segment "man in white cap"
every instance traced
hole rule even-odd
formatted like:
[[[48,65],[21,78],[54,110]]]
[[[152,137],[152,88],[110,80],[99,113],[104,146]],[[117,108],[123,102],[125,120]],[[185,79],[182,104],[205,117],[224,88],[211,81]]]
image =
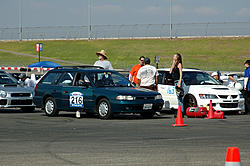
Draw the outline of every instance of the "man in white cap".
[[[101,51],[96,53],[97,57],[98,55],[99,60],[95,62],[94,66],[99,66],[105,68],[103,69],[113,70],[113,68],[111,64],[107,59],[108,59],[106,54],[105,50],[101,50]]]
[[[223,84],[223,80],[231,80],[231,83],[230,81],[228,86],[234,86],[231,84],[238,82],[231,76],[219,76],[218,72],[213,72],[211,75],[211,76]]]

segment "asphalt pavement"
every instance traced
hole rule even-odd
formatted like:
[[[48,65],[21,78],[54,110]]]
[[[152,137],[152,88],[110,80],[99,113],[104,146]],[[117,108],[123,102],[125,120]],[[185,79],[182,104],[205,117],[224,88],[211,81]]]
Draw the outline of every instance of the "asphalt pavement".
[[[87,117],[83,114],[81,119],[76,119],[74,113],[61,112],[59,117],[46,117],[43,112],[38,110],[33,113],[23,113],[18,110],[0,110],[0,165],[13,165],[36,166],[44,165],[63,166],[75,165],[92,166],[170,166],[223,166],[225,162],[226,152],[227,147],[234,146],[239,147],[240,151],[241,162],[243,166],[250,165],[250,115],[228,115],[226,119],[221,120],[207,119],[198,119],[184,118],[184,122],[190,126],[175,128],[171,126],[174,121],[173,115],[167,114],[151,119],[143,119],[137,115],[120,115],[111,120],[101,120],[94,117]]]

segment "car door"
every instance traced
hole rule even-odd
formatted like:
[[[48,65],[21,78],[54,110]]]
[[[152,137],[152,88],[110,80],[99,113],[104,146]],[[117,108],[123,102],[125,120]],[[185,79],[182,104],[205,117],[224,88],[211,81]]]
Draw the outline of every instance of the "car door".
[[[89,80],[88,76],[84,73],[68,72],[66,72],[60,81],[58,85],[61,86],[61,106],[66,110],[70,110],[83,109],[84,111],[88,111],[93,110],[94,106],[93,93],[93,89],[92,85]],[[79,84],[79,81],[83,82]]]
[[[48,96],[52,96],[56,101],[56,103],[58,103],[61,95],[60,91],[60,87],[57,84],[57,83],[62,75],[64,73],[60,72],[48,72],[42,79],[38,84],[36,89],[35,91],[35,95],[34,100],[37,105],[41,107],[44,101],[44,97]]]
[[[172,79],[171,74],[167,71],[159,71],[159,77],[158,92],[161,93],[162,96],[164,101],[164,104],[163,108],[165,109],[169,109],[174,108],[175,110],[178,106],[178,102],[175,89],[174,83]]]

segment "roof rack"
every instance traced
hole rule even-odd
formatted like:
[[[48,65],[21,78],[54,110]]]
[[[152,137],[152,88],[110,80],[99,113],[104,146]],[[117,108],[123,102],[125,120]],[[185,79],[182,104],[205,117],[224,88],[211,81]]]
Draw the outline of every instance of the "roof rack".
[[[63,69],[67,68],[74,69],[87,68],[101,69],[105,69],[103,67],[99,66],[86,65],[82,65],[80,66],[61,66],[54,68],[57,69]]]

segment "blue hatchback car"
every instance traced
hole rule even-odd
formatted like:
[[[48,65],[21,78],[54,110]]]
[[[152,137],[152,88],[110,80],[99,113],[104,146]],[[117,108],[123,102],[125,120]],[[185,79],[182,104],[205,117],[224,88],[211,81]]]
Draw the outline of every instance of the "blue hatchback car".
[[[35,91],[34,102],[36,106],[42,108],[47,116],[56,116],[61,111],[73,111],[80,110],[90,114],[98,114],[101,119],[107,119],[111,118],[113,114],[120,113],[138,113],[145,118],[152,118],[157,110],[161,112],[164,102],[160,93],[153,91],[134,87],[125,77],[116,71],[106,70],[88,66],[82,66],[80,67],[60,67],[50,71],[46,74],[43,77],[36,86]]]

